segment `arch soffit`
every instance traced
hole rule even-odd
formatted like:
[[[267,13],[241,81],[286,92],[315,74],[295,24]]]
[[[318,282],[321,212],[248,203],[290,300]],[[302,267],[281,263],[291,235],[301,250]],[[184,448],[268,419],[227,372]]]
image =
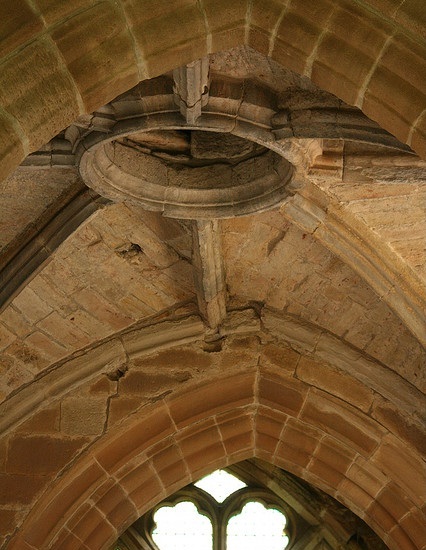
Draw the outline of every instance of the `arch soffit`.
[[[281,209],[284,216],[304,231],[311,234],[359,274],[372,288],[396,313],[422,345],[426,343],[426,329],[423,312],[426,307],[424,285],[419,276],[394,252],[382,243],[377,234],[314,184],[306,173],[314,162],[313,157],[320,154],[322,149],[319,139],[290,140],[274,142],[271,132],[256,127],[256,106],[247,101],[244,119],[232,118],[233,132],[242,137],[252,138],[291,161],[296,168],[294,177],[296,192],[290,189],[291,198],[287,197]],[[52,250],[52,235],[58,234],[64,239],[77,227],[79,223],[103,202],[87,196],[82,203],[80,194],[76,201],[74,196],[60,213],[66,212],[66,216],[55,214],[46,226],[25,247],[22,254],[15,254],[2,271],[5,283],[4,288],[0,293],[0,309],[6,307],[20,291],[27,281],[46,259],[46,250]],[[142,128],[146,131],[160,127],[176,128],[181,122],[181,115],[166,112],[159,114],[156,101],[152,115],[146,103],[140,106],[145,116],[133,120],[128,112],[125,119],[114,123],[118,127],[126,126],[126,131]],[[228,125],[219,119],[213,121],[210,113],[208,125],[209,129],[229,131]],[[87,152],[88,145],[80,144],[78,149]],[[25,258],[32,253],[32,262],[28,263]],[[95,140],[99,139],[98,132],[93,132]],[[252,119],[248,120],[249,106]],[[170,120],[164,120],[164,113]],[[58,239],[53,247],[60,244]]]
[[[388,545],[391,550],[402,548],[422,548],[413,521],[424,500],[412,472],[420,465],[422,459],[409,459],[405,446],[377,422],[351,407],[343,406],[332,396],[272,371],[252,368],[224,378],[218,376],[190,391],[190,399],[187,390],[143,407],[143,413],[131,416],[92,446],[89,452],[78,460],[56,485],[42,497],[25,522],[19,536],[9,544],[12,549],[58,548],[76,541],[83,544],[83,548],[106,548],[139,516],[181,487],[215,469],[253,457],[260,458],[302,478],[336,498],[367,522]],[[407,476],[403,480],[394,469],[393,459],[404,451],[408,460],[404,466]],[[389,501],[389,495],[400,499],[397,519]]]
[[[333,93],[345,101],[360,106],[368,116],[376,120],[402,140],[396,128],[389,127],[394,119],[387,111],[387,116],[380,120],[361,102],[358,90],[357,100],[353,97],[353,88],[357,83],[348,84],[349,74],[343,78],[343,72],[338,79],[329,64],[332,54],[324,49],[323,60],[319,52],[327,46],[322,43],[330,41],[329,48],[339,43],[351,51],[355,59],[365,57],[364,45],[358,42],[362,36],[351,36],[349,40],[346,32],[341,32],[345,21],[351,21],[354,16],[360,26],[360,33],[377,34],[377,43],[387,36],[387,39],[382,43],[381,60],[404,51],[409,56],[413,56],[412,63],[422,63],[425,57],[421,55],[422,46],[417,43],[412,32],[402,26],[403,17],[386,20],[383,14],[359,7],[346,8],[339,4],[328,13],[327,28],[327,39],[320,33],[309,57],[303,49],[305,46],[285,43],[287,39],[279,34],[285,23],[298,26],[312,26],[311,14],[296,4],[291,7],[284,5],[274,28],[267,23],[256,9],[245,11],[242,6],[227,16],[226,32],[222,32],[219,21],[209,27],[207,22],[215,16],[208,11],[204,14],[206,28],[215,29],[217,32],[206,33],[206,47],[201,38],[188,39],[191,33],[186,32],[184,40],[178,29],[170,39],[172,42],[162,44],[162,49],[157,52],[153,46],[149,56],[141,56],[144,43],[139,34],[143,28],[147,32],[150,32],[150,26],[170,25],[170,18],[167,13],[154,14],[149,21],[145,21],[142,15],[130,7],[126,16],[132,20],[131,31],[134,35],[135,55],[139,61],[134,66],[130,57],[115,59],[117,69],[121,75],[120,63],[125,60],[127,77],[131,72],[133,80],[128,80],[123,76],[107,86],[116,86],[113,91],[109,87],[107,91],[105,80],[96,80],[90,88],[92,94],[96,93],[97,103],[87,103],[77,83],[79,77],[77,68],[57,66],[51,75],[60,70],[62,76],[67,73],[73,79],[73,86],[67,80],[67,93],[72,89],[78,97],[78,109],[73,111],[72,119],[74,120],[78,114],[98,107],[143,78],[150,78],[173,67],[192,60],[195,45],[201,49],[197,56],[246,43],[263,54],[270,55],[280,64],[311,78],[314,83]],[[375,246],[375,236],[370,231],[365,241],[365,236],[360,237],[359,228],[349,223],[347,213],[343,224],[337,208],[329,216],[327,223],[323,222],[319,231],[315,233],[319,240],[348,263],[381,295],[423,345],[426,339],[426,329],[422,313],[424,309],[423,286],[413,272],[400,265],[394,254],[382,251],[379,259],[376,256],[381,247]],[[49,130],[45,122],[37,125],[37,131],[45,130],[45,137],[37,142],[38,145],[31,146],[29,137],[23,137],[24,121],[26,119],[25,108],[19,114],[7,115],[8,125],[4,126],[7,132],[8,154],[12,154],[12,144],[10,123],[27,145],[24,148],[24,155],[50,139],[52,130],[54,134],[68,123],[67,112],[53,96],[65,85],[63,79],[55,80],[55,85],[46,89],[36,98],[32,98],[32,116],[37,116],[37,103],[48,92],[52,97],[42,99],[55,104],[54,115],[46,118],[43,111],[43,119],[55,120],[60,116],[62,121],[54,131],[52,126]],[[66,61],[67,57],[63,51],[65,44],[59,38],[59,30],[64,27],[65,36],[74,37],[73,33],[80,32],[76,28],[77,23],[81,24],[92,11],[68,8],[66,21],[62,21],[58,14],[48,13],[45,19],[47,25],[47,35],[33,36],[24,44],[31,49],[37,42],[41,48],[58,48]],[[373,99],[369,86],[376,77],[380,80],[382,77],[378,75],[385,72],[390,74],[397,65],[391,64],[391,68],[379,66],[375,59],[364,59],[365,63],[372,63],[360,89],[370,98],[366,103],[367,106],[372,102],[384,108],[386,102],[379,103],[379,97]],[[298,224],[299,210],[303,220],[311,205],[308,200],[306,204],[291,204],[286,214]],[[408,74],[406,81],[400,74],[396,80],[392,78],[386,83],[386,94],[392,95],[392,86],[400,88],[401,80],[408,84],[410,79]],[[6,66],[12,59],[14,66],[20,66],[19,58],[25,50],[9,51],[3,62]],[[196,15],[178,6],[173,17],[190,18],[194,30]],[[93,16],[104,19],[112,14],[98,5],[93,6]],[[84,52],[86,35],[79,37],[85,63],[92,62],[93,57]],[[418,129],[412,127],[409,133],[410,139],[405,141],[413,146],[412,138],[418,135]],[[345,68],[345,64],[339,63],[339,69],[352,74],[352,65]],[[406,40],[413,40],[416,45],[410,50],[406,49]],[[392,98],[392,109],[396,108],[395,102],[400,97],[395,93]],[[28,74],[24,68],[15,78],[20,78],[21,72],[28,82]],[[330,71],[330,78],[325,79],[320,75],[326,70]],[[421,128],[423,114],[421,113],[415,118]],[[16,87],[11,89],[11,100],[8,104],[11,108]],[[52,37],[55,47],[47,44],[46,36]],[[425,104],[421,82],[417,88]],[[114,39],[121,36],[119,27],[115,29]],[[0,171],[3,167],[6,171],[8,162],[3,159]],[[242,36],[240,27],[244,21],[245,29]],[[319,220],[308,220],[315,227]],[[132,47],[123,39],[122,46]],[[67,101],[68,110],[75,103]],[[383,89],[379,85],[374,87],[377,92]],[[197,27],[203,37],[202,26]],[[174,54],[165,56],[173,48]],[[329,8],[323,7],[324,14]],[[404,111],[397,109],[405,117]],[[110,94],[102,96],[102,92]],[[30,133],[33,137],[37,132]]]
[[[284,66],[311,78],[314,83],[348,103],[360,107],[367,115],[423,156],[426,152],[424,135],[425,113],[424,71],[425,47],[414,21],[402,8],[385,15],[364,2],[348,7],[343,0],[332,4],[324,3],[307,6],[305,2],[285,3],[279,10],[275,4],[268,7],[263,3],[236,3],[231,10],[225,2],[223,8],[206,1],[199,7],[180,3],[172,10],[138,8],[139,2],[130,2],[126,5],[104,2],[83,9],[67,5],[63,10],[51,8],[37,14],[28,8],[24,33],[21,20],[18,26],[11,22],[9,35],[3,42],[2,79],[2,177],[6,176],[32,151],[37,149],[84,112],[91,112],[146,78],[151,78],[212,52],[245,44],[274,59]]]

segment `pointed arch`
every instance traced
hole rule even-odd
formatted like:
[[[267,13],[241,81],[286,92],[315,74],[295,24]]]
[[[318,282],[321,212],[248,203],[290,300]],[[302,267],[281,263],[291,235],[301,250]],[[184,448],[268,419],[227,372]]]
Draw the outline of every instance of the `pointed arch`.
[[[250,458],[257,457],[297,475],[336,498],[367,522],[384,540],[391,550],[416,548],[419,536],[414,522],[417,496],[411,486],[413,479],[399,479],[390,472],[389,455],[404,451],[402,442],[398,450],[395,437],[388,433],[379,423],[357,409],[301,381],[263,369],[251,369],[223,378],[216,375],[189,392],[183,392],[144,407],[140,413],[133,415],[93,446],[37,504],[24,524],[20,536],[11,540],[10,549],[70,548],[107,549],[129,525],[145,512],[178,489],[214,470]],[[391,497],[398,499],[397,512]]]
[[[245,44],[274,59],[283,66],[311,78],[314,83],[348,103],[359,106],[364,113],[411,147],[421,156],[425,154],[425,85],[422,76],[425,71],[425,47],[419,36],[419,15],[402,6],[395,12],[383,13],[366,0],[356,3],[296,0],[282,3],[241,1],[230,3],[205,1],[200,3],[179,1],[164,9],[161,4],[147,6],[136,1],[122,2],[95,2],[83,9],[80,2],[69,2],[63,9],[51,4],[37,12],[27,7],[23,22],[13,19],[14,10],[5,11],[7,34],[0,45],[0,129],[1,178],[10,173],[29,152],[36,150],[83,113],[91,112],[146,78],[150,78],[214,52]]]

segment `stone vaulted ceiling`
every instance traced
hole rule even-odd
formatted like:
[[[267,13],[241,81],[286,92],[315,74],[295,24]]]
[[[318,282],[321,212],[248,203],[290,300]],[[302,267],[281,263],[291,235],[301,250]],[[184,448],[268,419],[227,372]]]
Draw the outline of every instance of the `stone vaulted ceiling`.
[[[353,548],[354,522],[335,520],[338,512],[314,491],[322,490],[363,520],[391,550],[426,549],[425,515],[426,265],[426,74],[424,8],[416,0],[193,2],[21,0],[0,5],[0,278],[0,548],[16,550],[108,548],[142,513],[204,473],[248,459],[260,459],[267,470],[276,467],[305,481],[319,511],[313,520],[319,547]]]

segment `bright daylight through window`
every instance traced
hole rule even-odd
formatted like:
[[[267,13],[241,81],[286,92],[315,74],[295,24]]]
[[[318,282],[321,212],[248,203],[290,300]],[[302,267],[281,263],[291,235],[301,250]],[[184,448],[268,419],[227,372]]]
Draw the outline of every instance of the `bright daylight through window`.
[[[139,518],[122,533],[110,550],[294,550],[298,549],[327,550],[346,548],[353,550],[387,550],[387,546],[362,522],[336,501],[288,472],[258,460],[247,460],[217,471],[181,488],[158,503]]]
[[[247,485],[236,477],[221,469],[193,484],[193,491],[189,490],[186,495],[182,495],[176,503],[168,502],[158,507],[152,518],[154,527],[151,533],[152,540],[160,550],[179,550],[183,548],[191,550],[255,550],[263,548],[270,550],[284,550],[290,541],[285,533],[286,516],[274,506],[266,501],[264,495],[260,498],[251,492]]]

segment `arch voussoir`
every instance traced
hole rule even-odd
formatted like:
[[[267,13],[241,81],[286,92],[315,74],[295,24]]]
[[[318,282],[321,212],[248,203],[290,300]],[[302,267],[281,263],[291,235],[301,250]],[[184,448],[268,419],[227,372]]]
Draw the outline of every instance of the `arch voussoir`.
[[[416,536],[410,533],[416,507],[406,490],[386,472],[378,460],[371,461],[384,429],[372,421],[364,419],[365,414],[354,408],[343,407],[336,398],[309,388],[298,380],[283,376],[281,380],[267,372],[256,376],[256,372],[240,373],[229,378],[203,383],[190,397],[185,393],[161,400],[145,408],[143,415],[135,415],[120,425],[118,430],[102,440],[67,473],[51,492],[43,497],[24,525],[22,536],[28,548],[55,548],[58,540],[72,548],[80,542],[82,548],[106,548],[137,518],[163,499],[190,482],[214,470],[247,458],[257,457],[299,476],[338,499],[369,523],[382,536],[390,532],[388,546],[395,550],[404,536],[413,547]],[[400,495],[398,509],[392,509],[391,493]],[[397,525],[401,518],[406,518],[404,533]],[[360,429],[364,430],[364,444],[359,439]],[[224,389],[221,398],[219,388]]]
[[[181,2],[165,10],[154,5],[147,9],[138,2],[127,2],[122,10],[109,2],[97,3],[85,11],[68,9],[52,15],[48,6],[45,11],[47,29],[35,25],[28,34],[26,42],[7,52],[0,61],[2,79],[0,108],[17,120],[32,151],[38,148],[71,123],[85,110],[90,113],[136,84],[141,75],[151,78],[216,51],[225,50],[245,44],[274,59],[285,67],[311,77],[315,83],[349,103],[365,106],[366,114],[402,141],[410,143],[421,155],[424,151],[424,136],[418,131],[412,136],[410,132],[424,108],[424,98],[420,85],[411,85],[408,101],[400,92],[401,83],[423,73],[424,46],[419,45],[411,29],[401,27],[400,32],[395,34],[395,23],[388,16],[359,6],[347,6],[342,0],[332,5],[328,2],[292,2],[290,6],[278,7],[273,3],[254,3],[240,2],[218,9],[217,3],[203,2],[201,10],[197,5]],[[24,157],[20,140],[13,145],[14,152],[7,152],[11,142],[1,144],[3,153],[9,160],[2,165],[2,177],[6,176]],[[407,43],[415,45],[416,57],[408,52],[409,64],[402,62],[400,52],[407,51]],[[384,50],[386,54],[380,67],[376,70],[377,59],[381,60]],[[410,71],[408,75],[397,75],[398,70]],[[392,37],[392,48],[383,48]]]

